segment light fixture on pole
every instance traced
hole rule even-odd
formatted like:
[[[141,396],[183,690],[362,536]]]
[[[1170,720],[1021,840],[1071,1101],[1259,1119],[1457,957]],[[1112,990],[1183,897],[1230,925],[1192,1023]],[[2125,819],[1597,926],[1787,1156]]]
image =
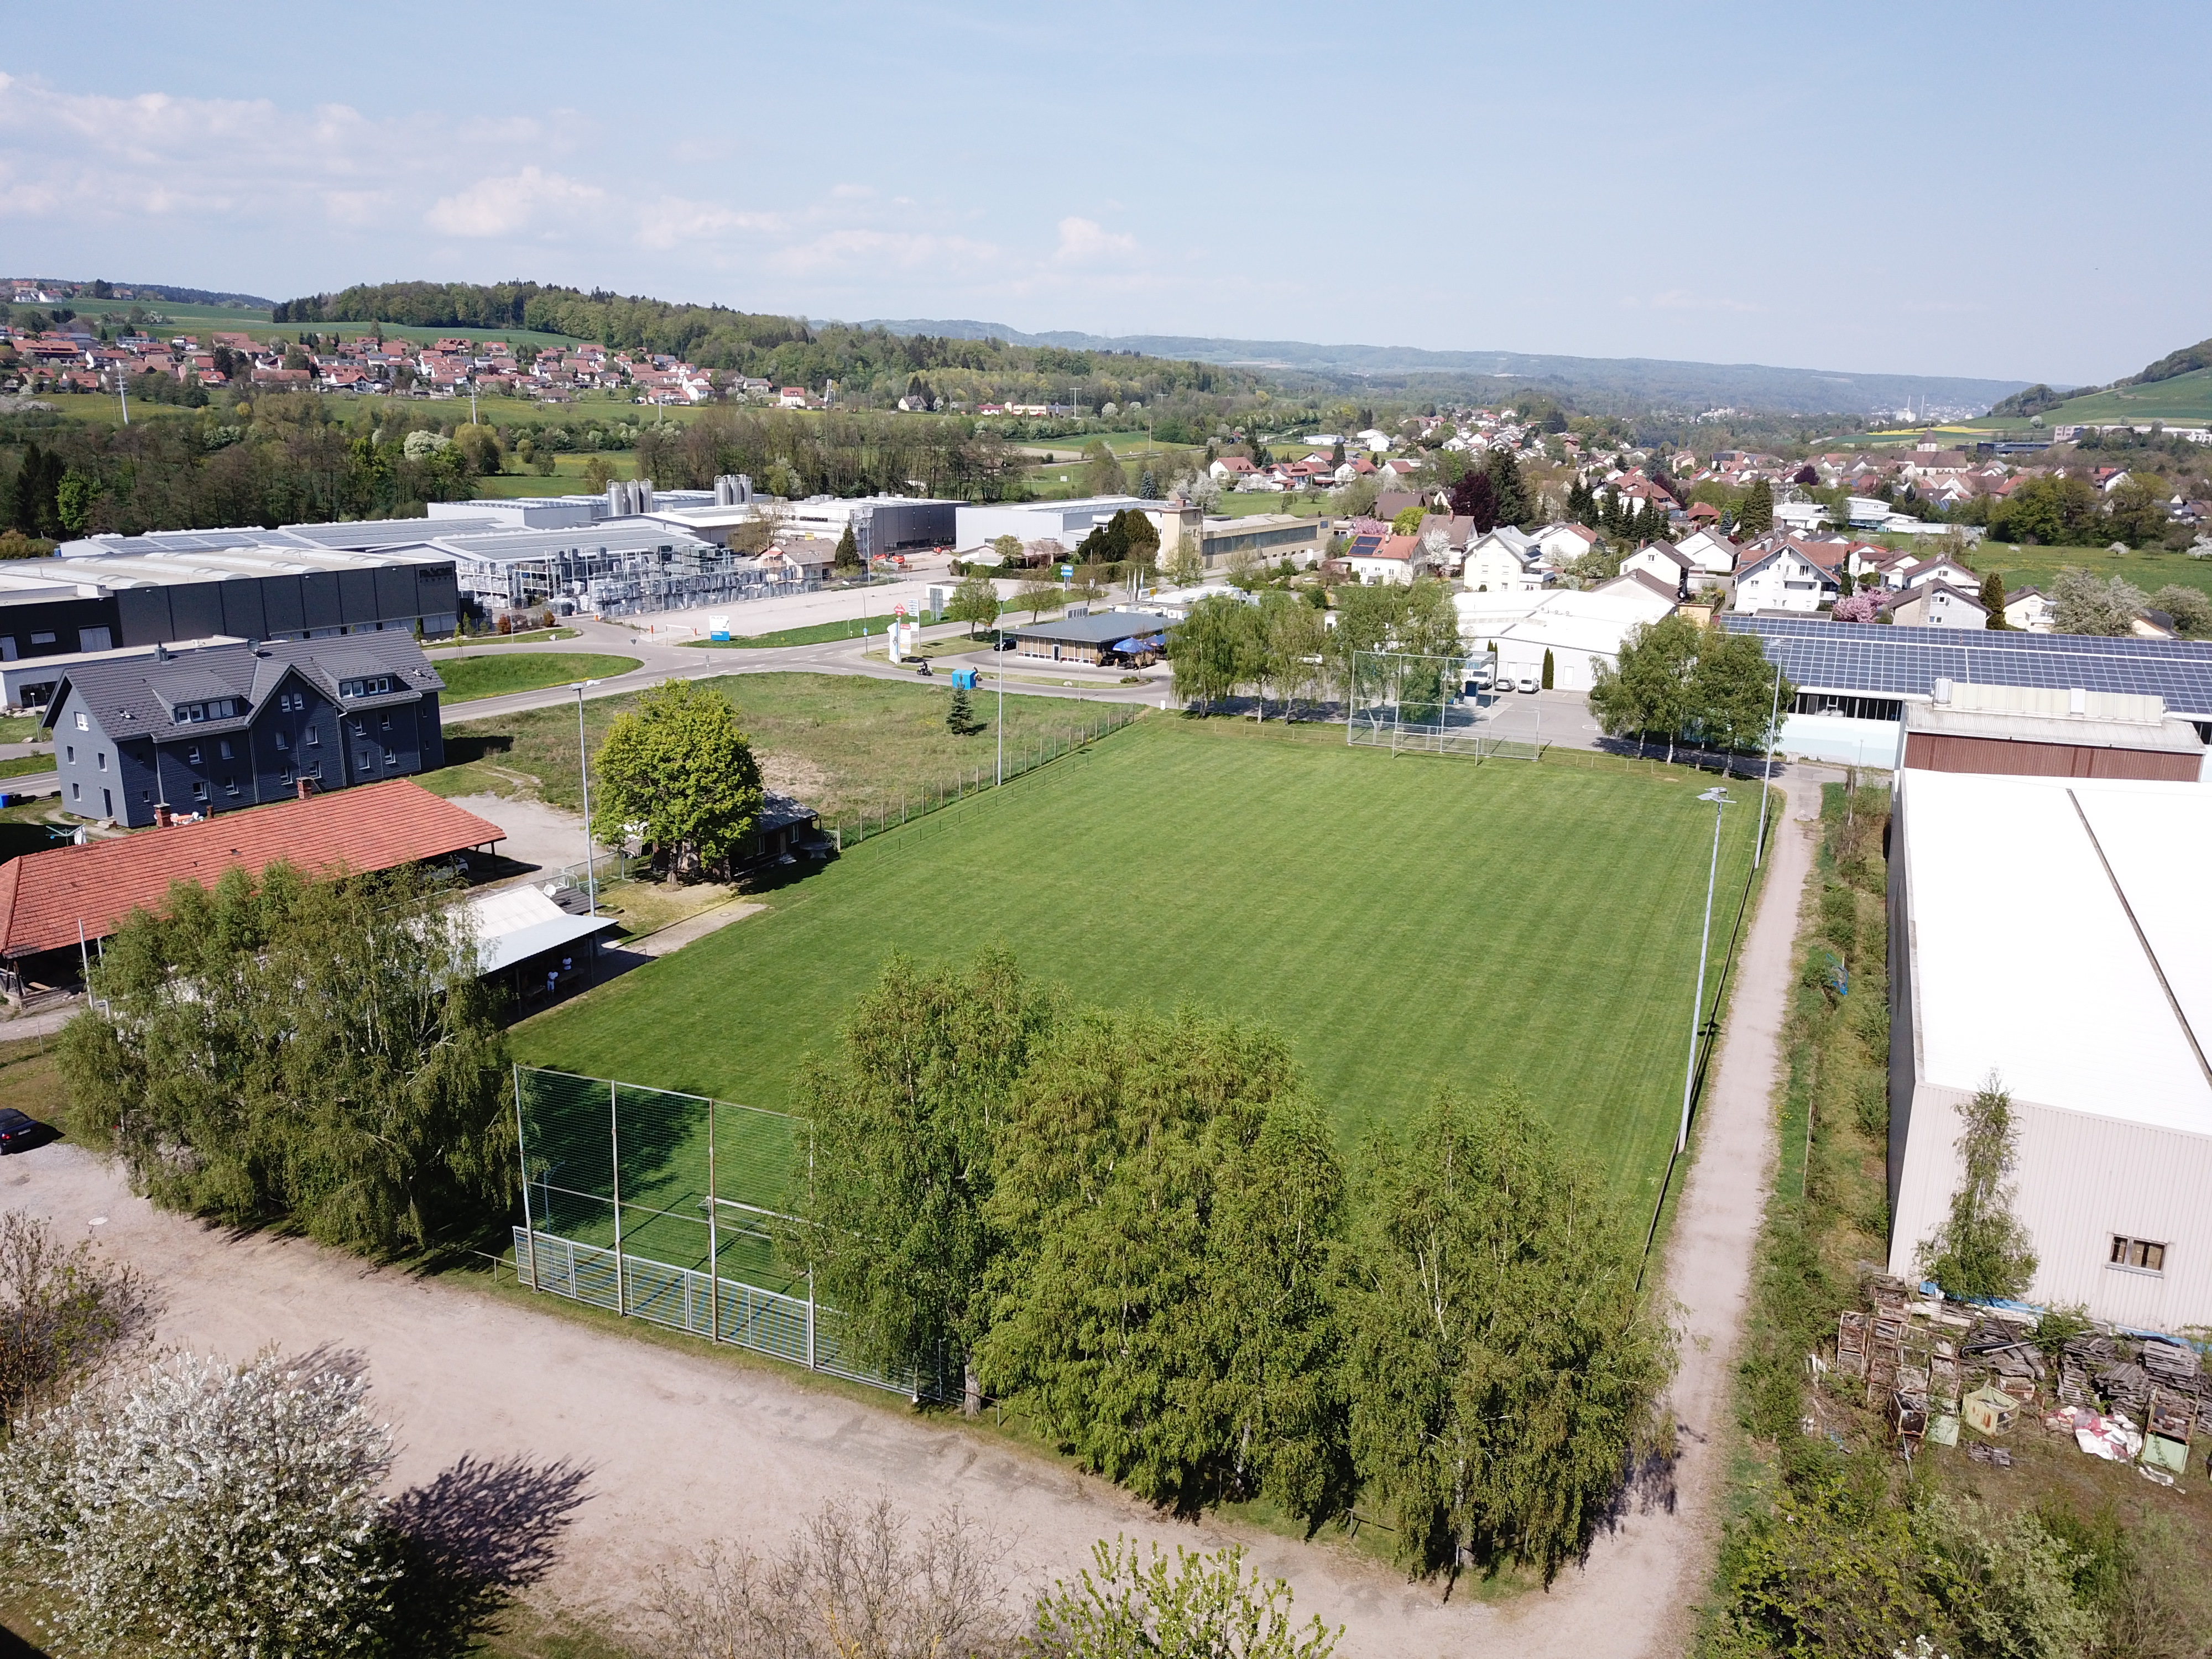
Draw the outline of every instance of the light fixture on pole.
[[[1775,668],[1775,682],[1763,763],[1760,811],[1754,850],[1754,871],[1759,867],[1763,858],[1764,825],[1767,811],[1774,744],[1776,738],[1782,673],[1778,662]]]
[[[596,678],[574,683],[578,702],[580,773],[582,780],[582,796],[586,857],[586,860],[587,894],[591,915],[596,916],[595,851],[592,837],[587,757],[585,732],[584,702],[586,690],[600,683]]]
[[[1693,1007],[1680,1120],[1676,1150],[1678,1155],[1685,1150],[1697,1066],[1698,1036],[1703,1018],[1702,994],[1706,969],[1723,809],[1732,803],[1723,787],[1715,787],[1697,796],[1698,800],[1713,804],[1716,808],[1713,844],[1700,951],[1698,976],[1693,993]]]

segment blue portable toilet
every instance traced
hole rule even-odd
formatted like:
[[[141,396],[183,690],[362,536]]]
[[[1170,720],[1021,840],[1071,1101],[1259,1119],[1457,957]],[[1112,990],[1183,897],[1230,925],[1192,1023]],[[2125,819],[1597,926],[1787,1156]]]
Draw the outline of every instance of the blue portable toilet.
[[[951,676],[953,686],[956,690],[977,690],[979,671],[974,668],[954,669]]]

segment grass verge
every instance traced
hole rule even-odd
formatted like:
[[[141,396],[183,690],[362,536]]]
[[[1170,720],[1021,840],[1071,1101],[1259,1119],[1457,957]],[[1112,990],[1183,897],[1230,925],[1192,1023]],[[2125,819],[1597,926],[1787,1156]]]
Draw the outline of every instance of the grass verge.
[[[528,652],[456,658],[440,662],[437,671],[447,684],[443,702],[448,708],[473,700],[573,683],[589,678],[607,678],[635,670],[640,665],[637,658],[596,653]]]

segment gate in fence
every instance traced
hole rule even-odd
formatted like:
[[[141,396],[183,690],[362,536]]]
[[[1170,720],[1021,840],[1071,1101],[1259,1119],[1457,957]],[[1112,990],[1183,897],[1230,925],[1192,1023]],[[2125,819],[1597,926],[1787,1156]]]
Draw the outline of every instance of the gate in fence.
[[[777,1242],[798,1224],[789,1212],[791,1198],[810,1164],[812,1134],[805,1119],[696,1096],[518,1065],[514,1080],[524,1217],[514,1231],[516,1272],[531,1288],[738,1346],[855,1382],[934,1401],[957,1397],[940,1365],[933,1372],[887,1373],[859,1362],[843,1314],[816,1303],[810,1274],[783,1261]]]

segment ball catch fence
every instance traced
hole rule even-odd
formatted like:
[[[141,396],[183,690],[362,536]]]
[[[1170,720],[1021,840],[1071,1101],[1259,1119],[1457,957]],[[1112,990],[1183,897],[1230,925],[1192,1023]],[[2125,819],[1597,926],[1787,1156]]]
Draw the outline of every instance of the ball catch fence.
[[[1543,755],[1540,707],[1516,705],[1513,692],[1480,690],[1476,684],[1486,665],[1494,677],[1497,661],[1492,654],[1449,655],[1360,651],[1352,653],[1346,682],[1346,720],[1347,744],[1405,752],[1465,755],[1480,760],[1498,758],[1539,760]]]
[[[1146,712],[1140,706],[1116,702],[1102,706],[1096,715],[1059,729],[1024,732],[1004,753],[1002,775],[996,750],[990,750],[992,757],[952,775],[922,781],[873,799],[860,809],[841,812],[823,827],[834,832],[841,848],[854,846],[865,839],[962,801],[1081,749],[1133,723]],[[989,696],[988,685],[973,694],[979,699]]]
[[[525,1218],[514,1231],[516,1273],[531,1288],[738,1346],[854,1382],[933,1401],[957,1397],[957,1377],[949,1391],[944,1370],[890,1373],[860,1362],[843,1314],[817,1303],[809,1275],[781,1260],[775,1236],[811,1160],[811,1129],[805,1119],[688,1094],[518,1065],[514,1074]]]

